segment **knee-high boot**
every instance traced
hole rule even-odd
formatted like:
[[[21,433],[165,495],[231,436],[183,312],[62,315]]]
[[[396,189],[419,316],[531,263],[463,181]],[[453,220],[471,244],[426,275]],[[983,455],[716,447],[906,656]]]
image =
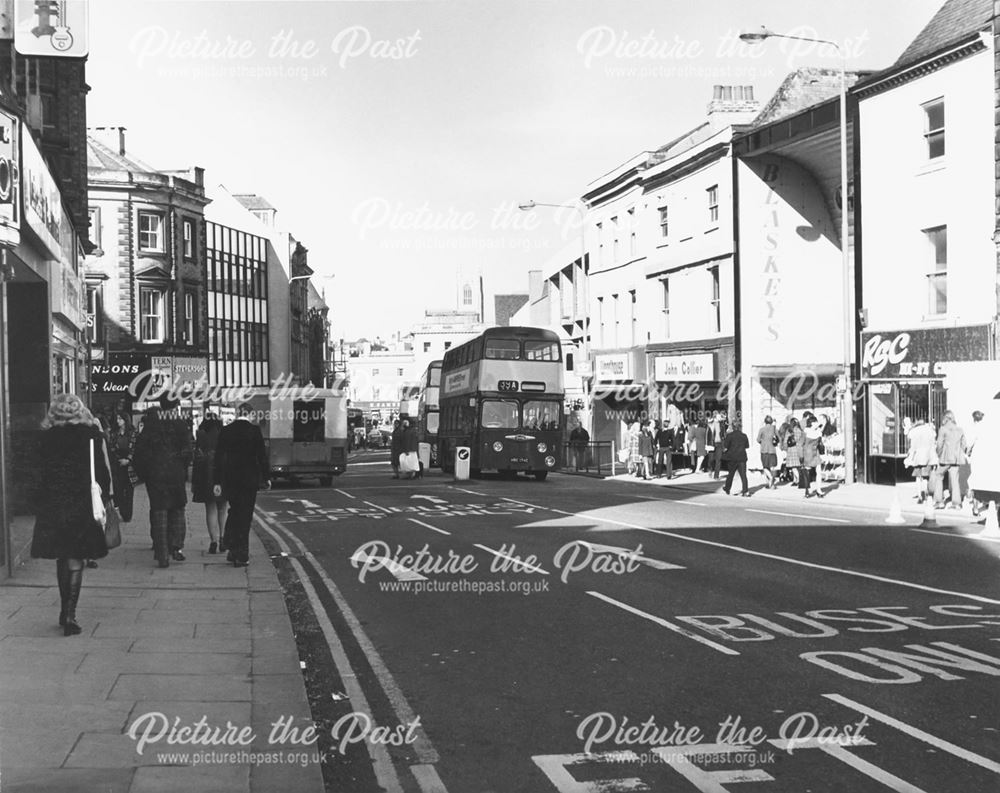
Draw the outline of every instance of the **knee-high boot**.
[[[59,624],[61,627],[66,625],[67,607],[69,596],[69,571],[67,559],[59,558],[56,565],[57,573],[57,579],[60,595],[60,601]]]
[[[80,568],[68,568],[68,595],[66,607],[66,618],[64,626],[64,635],[69,636],[81,633],[82,629],[76,621],[76,607],[78,602],[82,584],[83,570],[82,561],[79,561]]]

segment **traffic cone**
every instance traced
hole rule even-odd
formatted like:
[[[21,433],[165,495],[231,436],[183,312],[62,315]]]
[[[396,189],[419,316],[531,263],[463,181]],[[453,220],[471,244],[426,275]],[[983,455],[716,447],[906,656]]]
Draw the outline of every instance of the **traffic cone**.
[[[936,513],[933,502],[929,497],[924,502],[924,516],[919,528],[938,528],[939,525],[936,519]]]
[[[903,518],[898,492],[894,490],[894,495],[888,516],[885,520],[885,523],[893,525],[901,525],[906,523],[904,516]]]
[[[976,536],[1000,539],[1000,521],[998,521],[998,516],[996,502],[992,501],[988,505],[985,525],[984,529]]]

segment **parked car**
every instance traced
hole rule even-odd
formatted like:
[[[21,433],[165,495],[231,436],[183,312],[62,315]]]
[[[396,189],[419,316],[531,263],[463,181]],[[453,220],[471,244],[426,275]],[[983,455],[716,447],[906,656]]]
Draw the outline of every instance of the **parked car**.
[[[382,448],[390,446],[390,433],[386,431],[377,429],[372,429],[368,435],[368,448]]]

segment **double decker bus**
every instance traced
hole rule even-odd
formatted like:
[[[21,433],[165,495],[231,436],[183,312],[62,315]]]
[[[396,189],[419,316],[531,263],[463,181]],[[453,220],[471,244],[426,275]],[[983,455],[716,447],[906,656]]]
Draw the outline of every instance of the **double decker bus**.
[[[441,376],[438,458],[445,472],[453,472],[455,447],[468,446],[471,452],[471,473],[492,472],[515,475],[519,472],[531,473],[539,482],[559,467],[562,436],[564,392],[560,338],[552,331],[528,327],[496,327],[445,353]]]
[[[418,441],[429,444],[431,455],[430,463],[433,468],[439,466],[438,448],[439,410],[439,399],[441,376],[443,361],[436,360],[431,362],[420,377],[417,413],[417,419]]]

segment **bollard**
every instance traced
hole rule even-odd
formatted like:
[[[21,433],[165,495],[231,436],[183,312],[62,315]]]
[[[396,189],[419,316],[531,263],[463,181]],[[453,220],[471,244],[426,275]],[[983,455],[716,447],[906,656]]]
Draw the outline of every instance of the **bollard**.
[[[919,528],[938,528],[939,525],[936,520],[936,512],[931,499],[926,499],[924,503],[924,516]]]
[[[888,517],[884,520],[886,524],[895,525],[901,525],[906,523],[904,516],[903,518],[898,492],[898,490],[894,489],[893,500],[890,508]]]
[[[469,447],[460,446],[455,449],[455,454],[454,477],[455,481],[467,481],[470,477],[470,463],[471,451]]]
[[[990,501],[988,505],[985,526],[983,530],[976,536],[992,538],[1000,538],[1000,521],[998,521],[998,516],[996,502]]]

